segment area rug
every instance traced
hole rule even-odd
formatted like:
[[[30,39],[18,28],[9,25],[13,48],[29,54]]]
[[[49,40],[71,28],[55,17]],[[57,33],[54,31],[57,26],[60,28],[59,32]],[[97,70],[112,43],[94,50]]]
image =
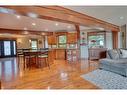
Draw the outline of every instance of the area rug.
[[[122,76],[118,74],[108,71],[98,69],[96,70],[91,72],[87,74],[81,75],[82,78],[92,83],[100,88],[105,89],[127,89],[127,77]]]

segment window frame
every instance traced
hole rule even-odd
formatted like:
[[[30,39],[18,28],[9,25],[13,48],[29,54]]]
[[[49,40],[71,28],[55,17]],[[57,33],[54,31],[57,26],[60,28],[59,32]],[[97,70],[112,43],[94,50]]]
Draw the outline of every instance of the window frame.
[[[67,46],[67,35],[58,35],[58,47],[61,48],[66,48]],[[59,43],[60,38],[59,37],[61,36],[65,36],[66,38],[66,42],[64,43]],[[65,47],[60,47],[60,45],[65,45]]]
[[[36,39],[30,39],[31,41],[31,49],[35,49],[35,48],[32,47],[32,41],[36,41],[37,42],[36,46],[37,44],[36,50],[37,48],[38,50],[38,40]]]
[[[106,46],[106,31],[102,31],[98,32],[88,32],[87,35],[87,44],[89,45],[89,36],[93,36],[102,35],[104,36],[104,43],[103,48],[107,47]],[[90,48],[91,47],[89,47],[89,48]]]

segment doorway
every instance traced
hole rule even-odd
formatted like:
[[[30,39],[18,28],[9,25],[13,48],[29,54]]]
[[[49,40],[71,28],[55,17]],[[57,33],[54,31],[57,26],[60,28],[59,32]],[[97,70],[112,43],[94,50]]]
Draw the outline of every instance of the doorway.
[[[0,40],[0,57],[12,57],[16,56],[16,41],[14,40]]]

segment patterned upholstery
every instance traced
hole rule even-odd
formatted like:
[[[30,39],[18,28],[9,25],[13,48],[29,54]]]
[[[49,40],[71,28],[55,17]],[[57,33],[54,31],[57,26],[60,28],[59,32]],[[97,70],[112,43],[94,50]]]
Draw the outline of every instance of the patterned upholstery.
[[[127,58],[123,58],[122,55],[123,57],[122,50],[123,49],[115,49],[111,50],[107,50],[109,51],[107,52],[109,56],[108,58],[102,59],[99,60],[100,64],[100,68],[103,69],[117,73],[122,75],[127,76]],[[126,51],[127,53],[127,50]]]
[[[121,49],[121,58],[127,58],[127,50]]]
[[[117,49],[112,49],[114,50],[109,50],[107,51],[111,59],[119,59],[120,57],[119,53]]]

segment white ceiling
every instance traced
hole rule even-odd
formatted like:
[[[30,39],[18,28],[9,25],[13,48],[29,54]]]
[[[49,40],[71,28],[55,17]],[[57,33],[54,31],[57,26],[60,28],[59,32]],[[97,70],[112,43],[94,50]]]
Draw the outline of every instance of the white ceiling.
[[[61,32],[65,31],[63,32],[70,31],[68,32],[74,31],[76,30],[74,25],[72,24],[58,22],[49,20],[41,19],[37,18],[33,18],[25,16],[20,16],[19,20],[17,17],[17,15],[4,13],[0,13],[0,28],[11,29],[24,30],[24,28],[27,28],[27,30],[38,31],[47,31],[52,32],[57,31]],[[87,27],[83,27],[82,25],[81,30],[90,29],[92,28]],[[36,23],[35,27],[34,25],[33,27],[32,23]]]
[[[78,12],[91,16],[97,18],[111,23],[119,26],[123,25],[127,23],[127,6],[63,6],[65,7]]]
[[[74,26],[70,24],[61,23],[53,21],[41,19],[28,17],[24,16],[21,16],[19,20],[18,18],[17,20],[16,15],[10,14],[0,13],[0,28],[16,29],[23,30],[25,28],[27,28],[27,30],[40,31],[57,31],[62,30],[60,31],[64,30],[71,31],[69,30],[74,30]],[[36,23],[35,27],[34,25],[33,27],[32,23]],[[71,28],[68,28],[68,26],[71,26]],[[59,25],[56,25],[57,24]]]

